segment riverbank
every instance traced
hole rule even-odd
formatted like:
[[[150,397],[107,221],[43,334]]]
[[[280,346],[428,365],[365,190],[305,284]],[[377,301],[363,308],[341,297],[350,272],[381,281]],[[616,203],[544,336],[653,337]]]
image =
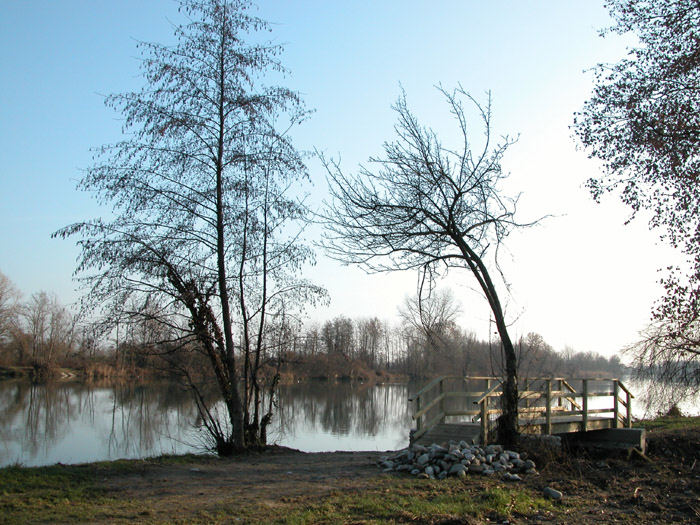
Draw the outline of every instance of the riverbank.
[[[570,456],[532,451],[540,474],[527,476],[521,482],[506,482],[497,477],[474,475],[440,481],[416,479],[409,476],[384,473],[375,465],[382,452],[304,453],[280,447],[227,459],[208,456],[172,456],[150,459],[35,468],[10,467],[0,470],[0,514],[6,523],[68,522],[215,523],[243,522],[312,523],[360,522],[491,523],[507,520],[511,523],[654,523],[663,522],[696,523],[700,516],[700,418],[665,418],[649,424],[648,458]],[[564,493],[559,503],[545,498],[542,491],[547,485]]]
[[[272,381],[273,377],[279,373],[278,384],[290,384],[306,381],[344,381],[377,384],[395,383],[408,381],[408,376],[370,367],[360,360],[352,360],[339,356],[329,356],[321,354],[297,361],[284,363],[279,370],[272,366],[262,367],[260,378],[264,381]],[[117,366],[108,362],[93,362],[89,361],[78,366],[45,365],[23,366],[0,366],[0,379],[27,379],[34,382],[77,381],[89,382],[110,380],[117,381],[141,381],[168,378],[169,374],[162,370],[153,367]]]

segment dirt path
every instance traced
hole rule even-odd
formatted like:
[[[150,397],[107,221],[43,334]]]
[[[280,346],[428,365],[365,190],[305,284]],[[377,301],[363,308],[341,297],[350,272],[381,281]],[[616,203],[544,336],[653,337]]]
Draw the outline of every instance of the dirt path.
[[[303,497],[319,498],[332,492],[351,488],[356,491],[381,473],[376,466],[376,461],[382,453],[366,452],[305,453],[289,449],[279,448],[231,459],[208,458],[193,464],[179,464],[163,465],[146,463],[138,472],[104,479],[106,487],[127,499],[147,499],[153,501],[154,511],[172,511],[175,504],[183,511],[192,511],[234,500],[241,506],[252,503],[274,506],[290,498]]]
[[[388,486],[386,476],[377,468],[376,461],[383,453],[365,452],[306,453],[281,448],[230,459],[193,458],[191,462],[164,463],[144,461],[142,466],[121,472],[109,470],[101,481],[109,493],[127,501],[141,501],[143,521],[187,523],[192,520],[226,522],[254,522],[260,508],[268,508],[274,516],[291,507],[319,504],[327,495],[376,491],[378,486]],[[536,498],[546,485],[563,491],[565,500],[550,513],[511,518],[510,523],[629,523],[633,524],[677,522],[700,524],[700,430],[691,432],[674,432],[650,440],[649,460],[638,459],[563,456],[537,459],[540,475],[527,477],[516,486]],[[476,495],[503,482],[493,477],[471,476],[464,481],[464,490]],[[432,498],[440,486],[426,483],[426,488],[415,490],[418,498]]]

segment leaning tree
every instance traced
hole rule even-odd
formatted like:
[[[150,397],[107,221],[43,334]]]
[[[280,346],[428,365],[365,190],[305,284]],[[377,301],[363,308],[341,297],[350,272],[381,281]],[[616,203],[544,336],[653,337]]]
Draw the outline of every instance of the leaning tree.
[[[370,159],[370,167],[361,167],[357,175],[345,174],[333,160],[323,159],[327,170],[332,200],[324,213],[328,229],[325,243],[331,256],[343,262],[359,264],[369,271],[420,270],[431,279],[444,270],[456,268],[470,271],[488,302],[501,339],[506,377],[502,397],[503,415],[499,421],[500,440],[511,444],[518,433],[517,418],[518,392],[516,355],[496,285],[491,275],[489,262],[505,238],[518,224],[514,218],[516,201],[502,195],[498,185],[505,177],[501,164],[504,153],[512,141],[506,137],[496,145],[491,142],[491,100],[484,107],[460,87],[452,91],[439,88],[456,122],[459,143],[456,149],[444,146],[432,129],[421,126],[407,105],[404,92],[393,107],[398,116],[395,141],[384,144],[384,156]],[[469,139],[468,115],[463,100],[473,105],[483,125],[485,138],[483,147],[474,154]]]
[[[660,232],[660,236],[683,253],[687,261],[682,267],[670,267],[662,282],[666,292],[653,311],[651,325],[638,344],[631,348],[640,372],[651,377],[684,385],[697,392],[700,388],[700,185],[697,180],[700,175],[700,3],[696,0],[610,0],[606,3],[616,24],[609,31],[621,34],[632,33],[638,37],[639,45],[630,50],[627,57],[615,64],[602,64],[597,67],[594,93],[576,116],[574,130],[591,157],[602,161],[603,169],[601,175],[588,181],[590,189],[596,201],[606,192],[617,192],[623,202],[631,208],[634,217],[641,209],[650,217],[650,227]]]
[[[307,113],[297,93],[268,83],[269,79],[284,70],[279,61],[280,45],[246,42],[256,31],[269,29],[266,23],[251,14],[248,0],[181,0],[181,10],[190,22],[176,28],[177,43],[173,46],[142,43],[144,87],[139,91],[108,96],[106,103],[124,116],[124,140],[98,149],[95,165],[88,170],[78,186],[112,207],[110,218],[87,221],[67,226],[54,235],[77,237],[81,251],[77,270],[88,289],[83,305],[89,313],[100,307],[105,325],[157,323],[164,327],[162,340],[153,342],[153,349],[185,378],[194,393],[202,420],[219,455],[266,443],[266,427],[272,415],[272,389],[262,381],[261,371],[273,358],[268,327],[288,322],[294,310],[324,291],[298,277],[301,264],[313,257],[311,251],[299,241],[299,226],[307,209],[289,194],[289,188],[307,176],[305,165],[284,131],[303,120]],[[202,387],[212,375],[224,405],[224,416],[217,412],[219,405]],[[209,375],[189,364],[208,367]]]

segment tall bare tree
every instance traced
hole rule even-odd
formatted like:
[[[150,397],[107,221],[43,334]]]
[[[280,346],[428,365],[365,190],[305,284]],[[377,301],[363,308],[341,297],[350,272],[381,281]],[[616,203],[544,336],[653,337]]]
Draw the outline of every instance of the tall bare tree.
[[[212,446],[221,455],[264,443],[272,406],[263,407],[261,369],[270,356],[266,346],[268,322],[317,297],[323,290],[297,277],[301,267],[313,254],[298,238],[307,209],[289,194],[290,187],[307,178],[306,167],[285,131],[307,117],[298,93],[268,83],[269,79],[284,70],[278,58],[283,48],[268,42],[248,44],[246,39],[269,25],[251,14],[248,0],[181,0],[181,10],[190,22],[175,29],[177,44],[170,46],[142,42],[144,87],[136,92],[112,95],[105,102],[124,116],[125,140],[99,149],[96,163],[86,174],[78,187],[94,193],[100,202],[112,205],[112,219],[80,222],[55,233],[62,237],[77,236],[82,250],[77,270],[89,289],[84,304],[87,310],[102,308],[104,322],[138,322],[143,316],[169,327],[170,339],[161,343],[170,352],[198,352],[204,356],[224,402],[226,417],[220,417],[197,383],[201,371],[181,369],[194,393],[203,422],[213,441]]]
[[[398,116],[395,141],[384,144],[384,157],[369,159],[376,169],[362,167],[357,175],[344,174],[336,163],[325,159],[332,200],[326,211],[328,231],[326,242],[328,252],[339,261],[361,264],[368,271],[386,271],[419,269],[431,277],[443,270],[466,269],[474,276],[490,307],[502,342],[506,376],[502,400],[504,414],[500,421],[501,440],[511,444],[517,435],[517,410],[518,396],[516,354],[509,333],[502,305],[488,263],[488,257],[497,252],[503,240],[518,225],[514,218],[516,201],[502,196],[497,184],[506,176],[501,169],[501,160],[511,140],[506,137],[499,143],[493,145],[491,134],[491,101],[482,106],[460,87],[452,91],[440,89],[456,122],[459,143],[456,149],[444,146],[434,131],[421,125],[408,108],[404,92],[393,107]],[[468,116],[463,104],[464,99],[473,105],[481,121],[485,138],[482,148],[474,154],[470,142]]]

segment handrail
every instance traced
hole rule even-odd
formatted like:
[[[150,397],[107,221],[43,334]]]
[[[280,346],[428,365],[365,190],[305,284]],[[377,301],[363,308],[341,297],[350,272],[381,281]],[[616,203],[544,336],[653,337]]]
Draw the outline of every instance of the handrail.
[[[499,379],[498,382],[486,392],[477,400],[472,403],[477,404],[481,404],[486,398],[491,397],[491,394],[498,388],[502,386],[502,384]]]
[[[409,397],[409,401],[413,401],[432,388],[443,380],[447,378],[447,376],[441,376],[436,378],[429,383],[424,387],[416,393],[413,396]]]
[[[619,428],[619,422],[628,427],[632,426],[631,408],[633,395],[619,379],[599,378],[584,378],[580,379],[548,377],[544,378],[525,378],[524,389],[520,391],[520,401],[527,401],[526,406],[519,409],[519,417],[542,427],[537,432],[552,433],[552,424],[580,422],[580,430],[585,431],[595,428],[600,428],[600,416],[604,414],[612,414],[611,423],[614,428]],[[503,413],[499,407],[494,408],[490,398],[500,395],[504,384],[503,378],[480,376],[441,376],[432,380],[409,399],[416,402],[412,419],[417,422],[417,427],[412,436],[412,440],[424,435],[440,421],[444,423],[446,416],[472,416],[471,421],[481,421],[481,437],[483,444],[488,441],[489,425],[493,415]],[[479,406],[479,410],[468,410],[467,405],[463,408],[447,408],[446,399],[459,397],[476,400],[472,404]],[[611,408],[589,409],[589,401],[597,397],[612,397],[615,405]],[[486,380],[485,391],[472,391],[470,380]],[[595,390],[602,388],[607,390],[591,392],[588,385],[592,382],[609,383],[602,385],[596,385]],[[575,381],[582,381],[582,392],[578,391],[571,385]],[[436,406],[440,406],[438,412],[430,421],[426,421],[428,413],[435,412]],[[451,379],[464,380],[459,383],[444,383]],[[424,395],[435,388],[434,397]],[[531,406],[530,401],[534,401],[544,406]],[[535,386],[535,381],[544,381]],[[570,416],[581,416],[574,419]],[[439,392],[435,389],[439,385]],[[563,399],[569,403],[562,403]]]
[[[432,408],[442,400],[443,400],[446,394],[441,394],[435,398],[418,412],[412,416],[413,420],[417,419],[425,414]]]
[[[619,380],[617,380],[617,382],[619,386],[626,394],[630,396],[630,398],[635,398],[635,397],[623,383]]]
[[[578,392],[570,385],[566,379],[562,379],[561,382],[564,386],[568,388],[572,393],[578,394]],[[579,409],[583,408],[576,402],[575,397],[566,397],[565,399],[569,401],[572,405]]]

